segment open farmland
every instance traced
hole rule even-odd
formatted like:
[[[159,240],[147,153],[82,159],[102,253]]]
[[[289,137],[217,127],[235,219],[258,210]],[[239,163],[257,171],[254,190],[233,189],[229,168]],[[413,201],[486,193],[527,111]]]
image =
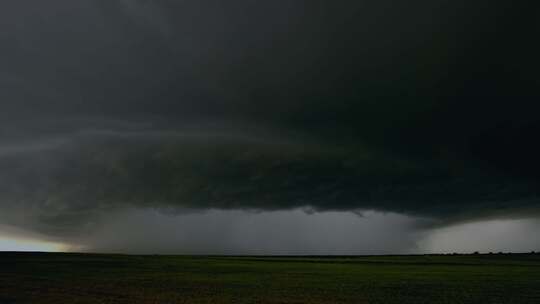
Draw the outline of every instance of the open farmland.
[[[179,256],[145,256],[37,253],[1,253],[0,258],[0,304],[25,303],[540,303],[540,255],[529,254],[434,256],[317,257],[201,257]]]

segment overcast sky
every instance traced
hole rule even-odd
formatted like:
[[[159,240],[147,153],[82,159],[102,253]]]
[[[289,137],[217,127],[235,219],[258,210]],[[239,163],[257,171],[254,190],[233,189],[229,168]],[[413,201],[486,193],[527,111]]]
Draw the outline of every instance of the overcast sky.
[[[4,239],[28,238],[40,242],[52,242],[73,250],[160,253],[275,253],[326,254],[455,251],[497,248],[508,250],[538,249],[540,194],[539,44],[540,24],[534,10],[488,1],[413,0],[343,1],[85,0],[11,0],[0,3],[0,223]],[[6,240],[0,249],[17,249]],[[488,236],[497,230],[498,242]]]

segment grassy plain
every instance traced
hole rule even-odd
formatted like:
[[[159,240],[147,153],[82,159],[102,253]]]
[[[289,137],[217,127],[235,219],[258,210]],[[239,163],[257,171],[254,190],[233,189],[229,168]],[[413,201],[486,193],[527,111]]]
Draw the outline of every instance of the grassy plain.
[[[540,303],[540,255],[526,254],[439,256],[313,257],[244,257],[142,256],[39,253],[0,253],[0,304],[39,303],[216,303],[436,303]]]

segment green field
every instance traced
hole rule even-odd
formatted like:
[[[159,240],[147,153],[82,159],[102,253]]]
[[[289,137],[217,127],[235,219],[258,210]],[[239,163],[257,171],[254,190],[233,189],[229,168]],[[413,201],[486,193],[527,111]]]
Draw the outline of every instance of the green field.
[[[225,257],[147,256],[19,253],[0,253],[0,304],[21,303],[540,303],[540,255],[528,254],[498,255],[340,257]]]

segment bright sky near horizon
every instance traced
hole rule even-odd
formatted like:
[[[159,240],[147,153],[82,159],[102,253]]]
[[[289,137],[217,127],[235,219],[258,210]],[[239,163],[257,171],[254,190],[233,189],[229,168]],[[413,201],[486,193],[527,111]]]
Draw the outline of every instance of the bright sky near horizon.
[[[61,244],[31,239],[23,239],[0,236],[0,251],[29,251],[52,252],[61,252],[66,250],[66,246]]]

